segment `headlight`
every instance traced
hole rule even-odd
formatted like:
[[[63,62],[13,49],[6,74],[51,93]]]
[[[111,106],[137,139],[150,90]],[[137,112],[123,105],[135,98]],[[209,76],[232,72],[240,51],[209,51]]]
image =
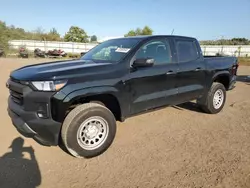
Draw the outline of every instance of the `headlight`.
[[[62,81],[36,81],[32,82],[32,84],[37,90],[42,91],[57,91],[59,90],[66,85],[67,81],[63,80],[64,81],[60,80]]]

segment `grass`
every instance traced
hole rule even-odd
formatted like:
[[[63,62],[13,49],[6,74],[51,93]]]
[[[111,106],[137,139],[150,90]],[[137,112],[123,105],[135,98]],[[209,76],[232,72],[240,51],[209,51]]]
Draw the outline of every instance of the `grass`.
[[[238,60],[240,65],[250,66],[250,57],[239,57]]]

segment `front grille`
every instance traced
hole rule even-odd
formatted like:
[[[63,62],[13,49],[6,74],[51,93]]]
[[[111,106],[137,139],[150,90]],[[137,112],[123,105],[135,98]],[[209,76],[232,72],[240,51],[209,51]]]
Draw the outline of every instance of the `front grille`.
[[[15,91],[11,90],[10,89],[10,94],[13,101],[18,104],[21,105],[23,104],[23,97],[22,93],[19,93]]]
[[[26,86],[27,85],[25,85],[20,82],[21,81],[15,80],[12,78],[8,80],[8,86],[10,95],[12,100],[16,103],[20,105],[23,105],[23,91]]]

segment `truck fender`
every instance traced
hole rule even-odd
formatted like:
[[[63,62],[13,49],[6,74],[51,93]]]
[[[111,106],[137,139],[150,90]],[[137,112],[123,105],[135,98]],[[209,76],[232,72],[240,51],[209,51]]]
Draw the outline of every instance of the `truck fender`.
[[[74,91],[69,94],[65,97],[64,102],[69,102],[76,99],[81,97],[85,97],[93,95],[104,94],[111,94],[117,97],[118,90],[116,88],[109,86],[99,86],[101,87],[96,87],[86,88]]]
[[[207,86],[206,90],[204,92],[202,97],[198,99],[198,103],[203,104],[206,102],[206,98],[207,94],[209,91],[212,85],[217,78],[221,76],[228,76],[226,77],[230,78],[230,73],[227,71],[218,71],[220,72],[216,72],[213,76],[211,80]]]
[[[214,82],[214,80],[217,80],[215,79],[219,77],[217,76],[226,75],[229,77],[230,77],[230,73],[227,71],[218,71],[220,72],[216,72],[212,78],[212,82]]]
[[[227,71],[218,71],[220,72],[216,72],[212,78],[212,82],[210,83],[209,88],[210,90],[211,85],[212,87],[213,82],[219,78],[219,79],[218,81],[224,85],[226,89],[227,90],[230,84],[230,76],[231,76],[229,72]]]
[[[121,105],[126,104],[123,102],[121,102],[121,96],[118,95],[119,91],[115,88],[111,86],[98,86],[96,87],[86,88],[74,91],[69,94],[64,98],[63,103],[67,103],[70,104],[74,101],[80,98],[82,98],[95,95],[108,94],[113,95],[117,100],[120,107],[121,114],[122,118],[125,112],[126,108]]]

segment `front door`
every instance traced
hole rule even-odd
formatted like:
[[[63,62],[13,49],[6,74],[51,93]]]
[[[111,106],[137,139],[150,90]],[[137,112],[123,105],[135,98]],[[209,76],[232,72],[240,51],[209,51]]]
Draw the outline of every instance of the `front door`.
[[[131,68],[129,83],[131,89],[130,92],[131,100],[130,113],[133,114],[139,113],[150,109],[166,105],[173,103],[176,97],[177,92],[176,77],[177,67],[176,63],[172,63],[172,55],[170,46],[170,42],[164,38],[165,39],[155,39],[148,42],[141,47],[137,52],[133,59],[153,58],[155,60],[155,64],[151,67],[144,67],[135,69]]]

